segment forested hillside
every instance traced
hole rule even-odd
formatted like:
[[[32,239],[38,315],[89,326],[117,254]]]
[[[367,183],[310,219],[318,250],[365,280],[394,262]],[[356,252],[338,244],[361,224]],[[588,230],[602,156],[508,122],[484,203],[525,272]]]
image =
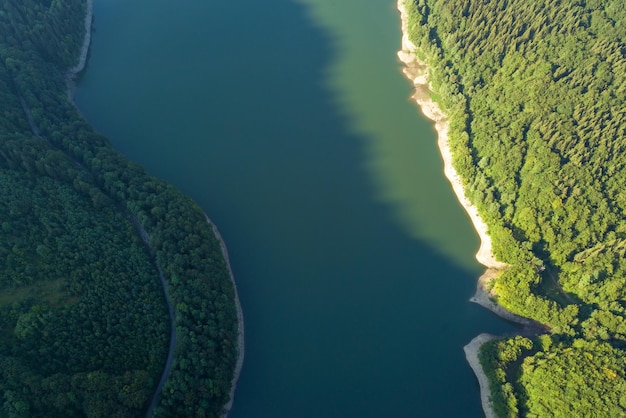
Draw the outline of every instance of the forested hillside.
[[[219,416],[228,398],[237,355],[237,322],[233,287],[219,242],[197,205],[167,184],[152,177],[112,149],[107,140],[93,131],[67,99],[67,69],[76,64],[84,33],[85,2],[81,0],[0,0],[0,328],[0,416],[16,417],[45,416],[131,417],[144,416],[162,373],[168,351],[171,325],[175,327],[176,343],[172,372],[166,383],[154,416]],[[158,270],[162,270],[174,312],[174,322],[170,321]]]
[[[626,414],[626,383],[623,359],[626,355],[626,192],[626,10],[622,1],[503,0],[480,2],[409,0],[411,38],[428,64],[435,98],[447,112],[450,120],[450,142],[456,169],[465,181],[466,192],[489,227],[496,256],[510,266],[501,272],[494,285],[499,303],[515,313],[534,319],[550,327],[551,334],[532,340],[521,337],[487,344],[481,356],[491,375],[493,401],[500,416],[622,416]]]

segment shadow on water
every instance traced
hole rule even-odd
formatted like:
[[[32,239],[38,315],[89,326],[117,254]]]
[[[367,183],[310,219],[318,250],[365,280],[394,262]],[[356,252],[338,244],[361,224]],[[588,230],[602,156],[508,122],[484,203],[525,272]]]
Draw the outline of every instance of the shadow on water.
[[[366,4],[358,0],[345,0],[339,3],[332,0],[298,0],[308,5],[309,17],[325,32],[340,40],[333,48],[340,52],[333,58],[324,83],[332,93],[335,105],[346,117],[348,131],[357,135],[364,148],[364,163],[373,184],[376,198],[388,205],[396,220],[413,238],[426,240],[438,250],[467,268],[475,268],[475,260],[468,256],[467,249],[478,245],[470,223],[454,197],[450,187],[443,175],[443,165],[436,143],[436,136],[431,122],[421,117],[418,107],[410,97],[413,93],[413,86],[401,73],[396,53],[400,46],[399,12],[395,0]],[[358,17],[350,17],[354,10],[359,10]]]
[[[311,22],[302,6],[285,0],[222,2],[148,0],[96,2],[97,26],[89,71],[79,80],[77,103],[94,126],[110,138],[114,146],[158,176],[167,179],[197,200],[219,227],[227,243],[246,318],[246,359],[230,417],[481,417],[477,385],[461,349],[479,332],[504,332],[511,327],[467,301],[474,288],[479,269],[465,269],[425,241],[414,238],[399,225],[387,204],[379,200],[368,169],[367,135],[348,128],[352,122],[325,85],[338,42]]]

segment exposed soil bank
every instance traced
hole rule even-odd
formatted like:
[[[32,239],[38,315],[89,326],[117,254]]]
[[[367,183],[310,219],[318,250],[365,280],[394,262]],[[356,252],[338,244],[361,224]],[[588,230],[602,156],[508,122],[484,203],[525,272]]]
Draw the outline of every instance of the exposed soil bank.
[[[222,418],[227,417],[232,405],[238,379],[243,365],[244,353],[244,325],[243,314],[235,282],[230,263],[226,246],[217,228],[205,214],[207,220],[219,242],[230,276],[233,285],[238,324],[238,337],[237,342],[238,352],[238,356],[234,373],[231,383],[230,401],[223,408]],[[76,77],[85,67],[91,42],[91,38],[93,17],[93,0],[86,0],[85,27],[85,32],[80,52],[78,61],[75,66],[69,69],[66,76],[66,80],[68,89],[68,98],[72,103],[75,86],[74,81]],[[173,361],[173,354],[176,344],[174,328],[174,317],[173,308],[170,301],[164,276],[159,266],[157,266],[166,300],[170,317],[171,326],[170,347],[169,345],[168,357],[161,380],[153,397],[147,416],[151,416],[153,410],[163,385],[169,374]],[[140,224],[134,219],[135,225],[145,244],[148,245],[148,235]]]
[[[405,4],[406,0],[398,0],[397,7],[401,15],[402,29],[402,48],[398,53],[398,58],[406,65],[403,69],[404,75],[412,81],[415,87],[413,98],[417,103],[424,115],[435,123],[438,147],[444,163],[444,174],[450,183],[459,202],[468,214],[475,229],[480,239],[480,247],[476,255],[478,262],[487,268],[486,272],[479,278],[476,293],[470,300],[490,310],[506,320],[530,327],[534,322],[528,319],[515,315],[496,303],[492,298],[488,285],[490,280],[496,277],[499,269],[505,268],[506,264],[495,259],[492,250],[492,242],[488,232],[488,227],[480,217],[477,209],[466,196],[461,178],[454,168],[452,163],[453,159],[449,145],[449,123],[445,114],[438,105],[430,96],[431,86],[428,80],[428,68],[426,63],[420,61],[415,53],[418,48],[410,41],[408,31],[408,14]],[[487,418],[495,417],[490,400],[490,392],[488,379],[478,359],[478,352],[482,344],[497,337],[489,334],[481,334],[464,347],[467,360],[476,375],[480,385],[482,406]]]
[[[408,15],[403,0],[398,0],[398,7],[402,20],[402,50],[398,52],[398,57],[405,65],[403,72],[415,85],[416,90],[413,96],[423,114],[434,122],[438,137],[438,145],[444,164],[444,174],[449,181],[458,200],[469,216],[481,242],[476,258],[479,263],[490,269],[504,268],[506,264],[496,260],[492,253],[491,239],[489,235],[487,226],[478,214],[478,210],[465,195],[462,179],[453,167],[448,135],[449,125],[447,118],[436,102],[431,99],[428,93],[431,87],[428,82],[426,63],[421,63],[415,54],[416,47],[409,39],[407,25]]]
[[[483,333],[472,339],[470,343],[463,347],[467,361],[477,377],[479,383],[481,396],[481,401],[486,418],[497,418],[490,404],[490,396],[489,381],[481,366],[478,356],[479,349],[484,343],[499,338],[491,334]]]

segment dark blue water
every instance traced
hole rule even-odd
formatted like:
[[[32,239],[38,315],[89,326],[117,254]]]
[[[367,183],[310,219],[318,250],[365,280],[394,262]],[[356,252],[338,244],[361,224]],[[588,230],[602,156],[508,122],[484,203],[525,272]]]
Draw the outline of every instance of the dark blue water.
[[[444,177],[431,123],[422,119],[409,98],[411,87],[402,77],[394,54],[400,43],[399,20],[394,1],[370,0],[333,3],[328,0],[310,0],[300,3],[284,0],[226,2],[210,0],[109,0],[95,3],[95,31],[88,69],[76,89],[77,103],[94,127],[108,136],[115,147],[159,177],[166,179],[193,197],[218,225],[228,246],[246,320],[246,357],[231,417],[481,417],[478,387],[461,348],[480,332],[503,332],[511,327],[468,301],[482,268],[472,260],[479,242]]]

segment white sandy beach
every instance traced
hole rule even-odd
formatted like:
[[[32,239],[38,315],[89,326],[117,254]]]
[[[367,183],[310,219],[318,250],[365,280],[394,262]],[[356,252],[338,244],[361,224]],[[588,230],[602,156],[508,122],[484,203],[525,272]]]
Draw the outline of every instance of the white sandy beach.
[[[398,53],[398,59],[407,66],[402,71],[414,84],[416,91],[413,97],[424,115],[434,122],[438,137],[438,147],[444,163],[444,174],[449,181],[458,200],[469,216],[481,243],[475,258],[488,269],[478,281],[476,294],[470,300],[484,306],[503,318],[517,322],[528,320],[515,316],[491,300],[487,287],[489,280],[496,277],[498,269],[505,268],[506,264],[496,260],[492,252],[492,245],[487,226],[480,217],[477,209],[469,200],[465,194],[462,180],[453,166],[448,134],[449,123],[444,113],[430,97],[428,92],[431,88],[429,83],[426,65],[418,59],[415,53],[416,47],[410,40],[408,34],[408,15],[405,5],[405,0],[398,0],[397,6],[401,16],[402,26],[402,48]],[[482,406],[487,418],[495,417],[490,401],[490,395],[488,379],[483,370],[478,359],[478,352],[481,345],[485,342],[496,337],[486,334],[481,334],[464,347],[467,359],[477,377],[480,385]]]

